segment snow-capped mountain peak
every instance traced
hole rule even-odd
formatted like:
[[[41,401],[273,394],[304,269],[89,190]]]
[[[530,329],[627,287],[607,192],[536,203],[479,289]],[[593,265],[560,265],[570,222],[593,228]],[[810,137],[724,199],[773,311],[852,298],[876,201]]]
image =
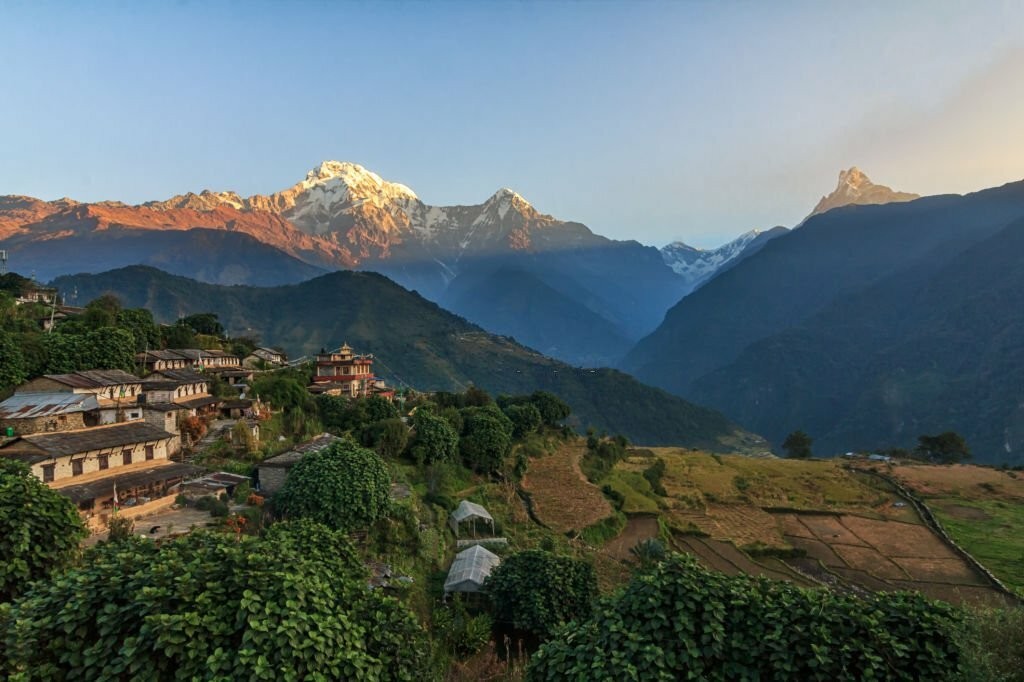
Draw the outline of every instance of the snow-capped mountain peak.
[[[418,199],[417,195],[408,187],[399,183],[386,181],[376,174],[355,163],[327,160],[308,172],[305,179],[300,185],[306,190],[325,185],[336,185],[338,181],[346,187],[352,195],[365,199],[372,197],[379,197],[383,199]]]
[[[855,166],[840,171],[836,187],[829,195],[823,196],[801,225],[810,217],[838,207],[854,204],[858,205],[881,204],[908,201],[919,198],[918,194],[894,191],[890,187],[873,183],[864,172]]]

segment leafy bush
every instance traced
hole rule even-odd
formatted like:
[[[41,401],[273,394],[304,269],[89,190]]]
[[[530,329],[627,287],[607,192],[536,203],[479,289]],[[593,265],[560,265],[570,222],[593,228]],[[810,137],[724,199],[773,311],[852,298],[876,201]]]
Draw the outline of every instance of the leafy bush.
[[[463,433],[459,443],[460,450],[464,464],[477,472],[486,473],[499,470],[511,448],[513,424],[496,406],[490,405],[483,407],[469,407],[462,411],[464,422]]]
[[[379,455],[348,440],[342,440],[316,452],[306,455],[290,469],[284,485],[275,497],[275,509],[286,518],[308,518],[334,529],[345,530],[368,526],[386,514],[390,505],[390,474]]]
[[[133,519],[122,514],[112,514],[107,521],[108,535],[108,540],[112,542],[119,542],[131,537],[134,532],[135,524]]]
[[[1006,682],[1024,680],[1024,608],[974,608],[966,610],[964,625],[959,639],[964,655],[962,682]]]
[[[409,436],[409,428],[397,417],[377,421],[363,428],[362,438],[364,445],[372,448],[383,457],[398,457],[405,449]]]
[[[561,557],[542,550],[528,550],[512,555],[495,568],[484,584],[484,591],[492,602],[496,620],[542,638],[551,634],[559,624],[578,618],[585,618],[590,614],[592,602],[597,593],[597,585],[593,565],[568,557]]]
[[[324,527],[304,522],[277,524],[259,538],[201,531],[159,544],[135,537],[119,543],[106,543],[90,551],[84,564],[51,581],[38,583],[5,614],[0,611],[0,636],[5,655],[0,662],[0,678],[32,681],[145,679],[152,680],[187,679],[352,679],[419,680],[426,676],[423,667],[429,651],[422,631],[409,611],[397,601],[366,589],[366,571],[345,536]]]
[[[41,482],[20,462],[0,457],[0,602],[8,601],[21,593],[31,581],[39,579],[71,562],[77,555],[80,541],[86,536],[87,532],[73,503]]]
[[[429,409],[421,408],[416,411],[413,420],[415,431],[415,437],[412,447],[412,451],[417,461],[423,463],[449,462],[454,461],[458,449],[459,439],[458,434],[445,419],[435,414]]]
[[[535,432],[540,428],[543,423],[542,415],[536,406],[527,402],[526,404],[516,404],[510,405],[503,410],[514,426],[513,436],[518,439],[522,439],[527,435]]]
[[[597,441],[595,447],[586,451],[580,463],[584,475],[593,483],[597,483],[606,478],[617,463],[626,457],[625,446],[619,441],[615,439]]]
[[[667,493],[661,482],[666,469],[666,465],[663,459],[658,458],[653,465],[644,470],[643,476],[650,484],[652,490],[655,494],[665,497]]]
[[[597,605],[591,618],[573,623],[537,651],[527,671],[527,680],[604,679],[676,680],[687,679],[881,680],[885,679],[946,680],[960,668],[960,652],[953,638],[958,622],[957,610],[946,604],[930,601],[916,593],[890,593],[863,600],[824,590],[806,590],[787,583],[744,577],[731,577],[704,569],[691,557],[674,554],[638,573],[623,591]]]

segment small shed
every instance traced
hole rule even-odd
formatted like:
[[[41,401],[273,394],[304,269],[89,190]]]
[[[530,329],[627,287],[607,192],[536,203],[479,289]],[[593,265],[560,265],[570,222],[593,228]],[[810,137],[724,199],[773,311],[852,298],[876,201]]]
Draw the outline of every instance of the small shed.
[[[494,521],[492,517],[485,508],[480,505],[464,499],[450,515],[449,524],[456,536],[459,537],[460,525],[464,522],[469,521],[475,533],[475,525],[478,520],[484,521],[490,525],[493,534]]]
[[[444,593],[461,592],[475,593],[481,589],[485,580],[500,563],[500,558],[496,555],[479,545],[475,545],[457,554],[451,566],[444,584]]]

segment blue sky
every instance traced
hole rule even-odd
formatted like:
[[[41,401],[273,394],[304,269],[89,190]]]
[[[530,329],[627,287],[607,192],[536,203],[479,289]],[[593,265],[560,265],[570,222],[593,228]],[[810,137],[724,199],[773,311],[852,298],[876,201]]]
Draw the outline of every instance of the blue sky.
[[[429,204],[479,203],[501,186],[514,188],[545,213],[582,222],[601,234],[659,245],[680,238],[699,246],[714,246],[748,229],[795,223],[833,186],[839,169],[857,164],[877,182],[920,193],[966,192],[1024,177],[1024,3],[584,2],[303,2],[53,3],[0,1],[0,60],[5,90],[0,106],[0,194],[138,202],[205,188],[265,194],[290,186],[323,159],[351,160],[412,188]]]

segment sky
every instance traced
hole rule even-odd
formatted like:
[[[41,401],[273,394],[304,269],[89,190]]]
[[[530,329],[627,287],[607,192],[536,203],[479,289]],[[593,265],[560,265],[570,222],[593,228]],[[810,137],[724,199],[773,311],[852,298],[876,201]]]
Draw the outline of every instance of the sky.
[[[659,2],[120,2],[0,2],[0,194],[139,202],[205,189],[267,194],[289,187],[325,158],[356,162],[390,180],[409,185],[427,204],[479,204],[500,187],[512,187],[545,214],[585,223],[598,234],[660,246],[678,239],[699,247],[715,247],[745,231],[798,223],[835,184],[839,170],[856,164],[876,182],[919,194],[962,193],[1024,178],[1024,3],[1020,2]]]

